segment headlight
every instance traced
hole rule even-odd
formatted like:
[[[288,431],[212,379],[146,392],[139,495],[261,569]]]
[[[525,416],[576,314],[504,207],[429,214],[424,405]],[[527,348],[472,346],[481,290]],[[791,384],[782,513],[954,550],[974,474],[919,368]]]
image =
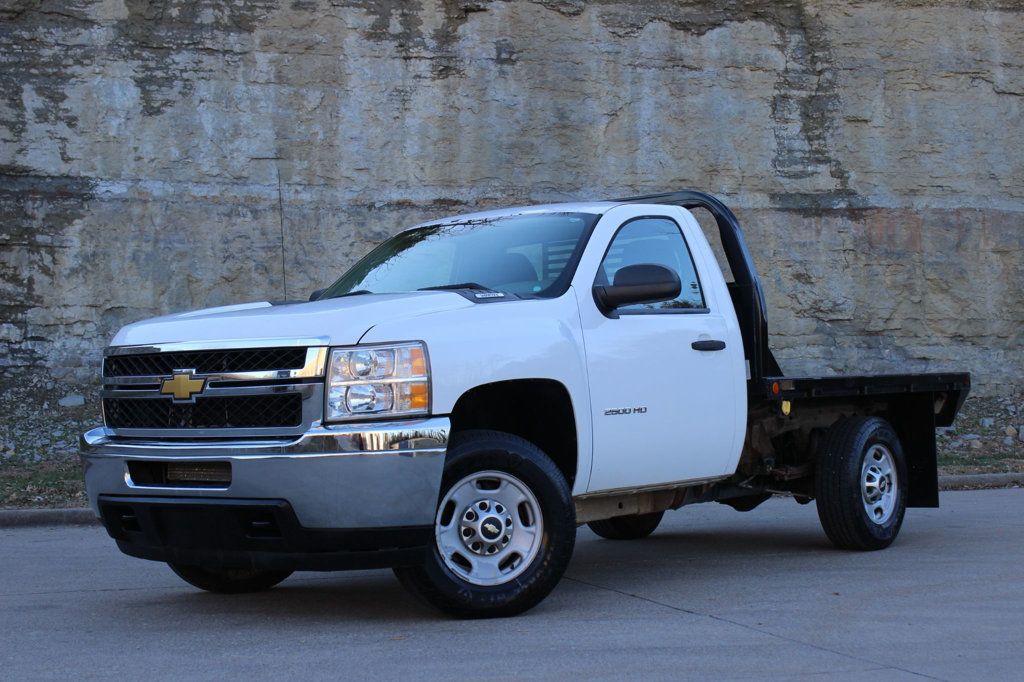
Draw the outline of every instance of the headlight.
[[[328,373],[325,421],[342,421],[368,416],[405,416],[429,413],[429,371],[425,346],[420,341],[388,345],[336,348],[331,351]]]

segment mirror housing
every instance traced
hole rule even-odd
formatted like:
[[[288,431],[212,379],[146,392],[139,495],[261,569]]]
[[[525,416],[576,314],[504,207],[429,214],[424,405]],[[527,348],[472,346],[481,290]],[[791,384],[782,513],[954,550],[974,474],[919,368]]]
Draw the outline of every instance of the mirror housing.
[[[671,300],[679,296],[681,289],[680,277],[671,269],[661,265],[651,264],[637,264],[624,267],[617,271],[612,285],[597,285],[593,287],[593,296],[598,307],[605,313],[609,313],[622,306],[643,303],[651,303]]]
[[[309,302],[316,301],[326,290],[326,288],[322,288],[316,290],[311,293],[308,299]]]

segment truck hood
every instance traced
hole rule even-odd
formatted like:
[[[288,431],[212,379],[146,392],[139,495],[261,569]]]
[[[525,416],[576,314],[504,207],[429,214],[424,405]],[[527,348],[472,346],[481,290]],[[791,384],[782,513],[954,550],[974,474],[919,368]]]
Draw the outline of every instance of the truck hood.
[[[413,292],[400,294],[368,294],[310,302],[278,304],[259,302],[212,308],[149,319],[125,326],[114,337],[111,346],[152,345],[179,342],[217,342],[295,339],[314,339],[327,345],[354,345],[373,325],[475,305],[459,295],[449,292]]]

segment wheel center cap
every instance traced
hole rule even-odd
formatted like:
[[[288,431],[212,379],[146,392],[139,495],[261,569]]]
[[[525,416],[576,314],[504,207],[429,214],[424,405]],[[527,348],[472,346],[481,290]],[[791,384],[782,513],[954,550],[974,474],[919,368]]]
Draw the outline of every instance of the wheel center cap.
[[[502,534],[503,524],[501,520],[496,517],[491,516],[484,519],[480,525],[480,534],[485,540],[494,541],[498,539]]]
[[[513,532],[513,517],[502,503],[497,500],[484,498],[473,503],[463,511],[460,524],[460,537],[464,546],[473,553],[487,556],[496,554],[509,545]]]

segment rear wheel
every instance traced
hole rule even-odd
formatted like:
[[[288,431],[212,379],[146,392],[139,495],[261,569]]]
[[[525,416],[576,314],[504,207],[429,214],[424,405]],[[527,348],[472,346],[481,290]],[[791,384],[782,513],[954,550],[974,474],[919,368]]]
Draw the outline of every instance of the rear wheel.
[[[905,458],[898,437],[889,423],[880,417],[850,417],[837,422],[830,430],[819,453],[815,482],[817,506],[821,523],[826,533],[835,546],[845,549],[876,550],[889,546],[899,533],[905,513],[907,478]]]
[[[268,590],[284,580],[291,575],[292,571],[275,571],[255,569],[207,568],[169,563],[170,568],[181,578],[197,588],[216,593],[234,594],[255,592]]]
[[[447,455],[440,502],[435,518],[435,542],[424,565],[396,568],[394,572],[404,586],[422,600],[443,611],[462,617],[488,617],[517,615],[540,602],[557,585],[571,558],[575,540],[575,511],[568,485],[558,468],[538,447],[514,435],[491,431],[469,431],[455,437]]]
[[[645,538],[655,531],[663,517],[664,511],[651,513],[617,517],[587,523],[588,527],[596,534],[605,539],[618,540],[628,540]]]

